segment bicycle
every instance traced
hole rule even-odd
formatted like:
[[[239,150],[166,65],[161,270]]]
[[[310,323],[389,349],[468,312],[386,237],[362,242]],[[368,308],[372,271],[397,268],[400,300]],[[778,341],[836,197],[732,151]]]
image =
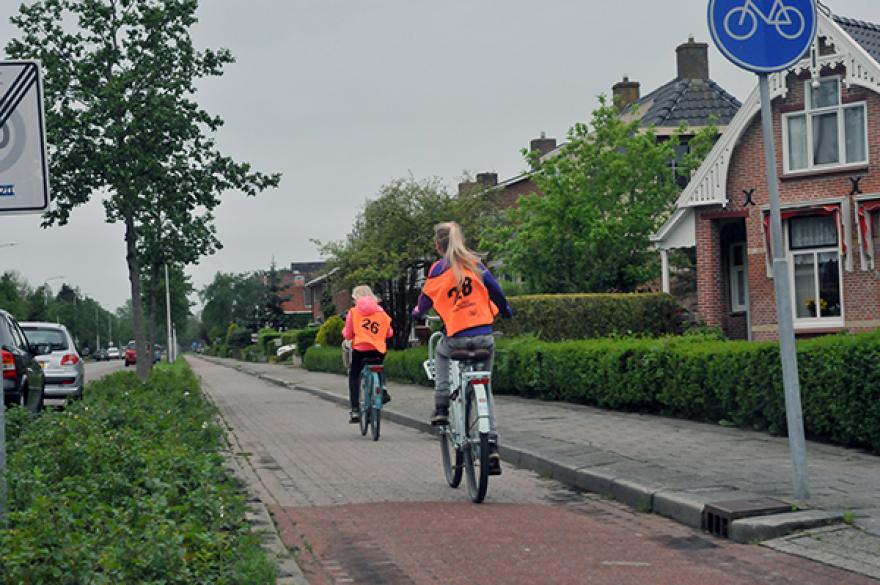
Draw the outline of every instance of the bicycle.
[[[802,12],[794,7],[785,5],[782,0],[775,0],[769,14],[765,15],[753,0],[745,0],[743,6],[731,9],[725,16],[724,23],[725,31],[732,39],[742,41],[752,38],[756,32],[759,18],[767,25],[775,27],[780,36],[786,39],[791,40],[798,38],[803,33],[806,21]],[[731,23],[732,18],[739,16],[738,22]]]
[[[383,406],[383,399],[385,379],[384,374],[384,366],[380,363],[372,363],[368,361],[361,369],[358,395],[359,427],[362,436],[366,436],[368,430],[372,430],[371,434],[373,441],[378,441],[381,429],[381,414]],[[350,369],[350,354],[344,354],[344,360]],[[351,352],[351,347],[343,345],[344,352]]]
[[[491,436],[494,414],[490,408],[491,392],[491,372],[477,368],[490,358],[491,352],[485,349],[452,351],[450,358],[450,391],[449,424],[440,428],[439,434],[444,472],[448,485],[456,489],[461,483],[463,471],[466,477],[469,496],[474,503],[484,502],[488,488],[490,443],[496,440]],[[443,336],[442,332],[436,332],[430,338],[428,344],[429,357],[423,364],[428,379],[433,381],[435,377],[435,362],[436,348]],[[428,317],[429,320],[439,321],[439,317]]]

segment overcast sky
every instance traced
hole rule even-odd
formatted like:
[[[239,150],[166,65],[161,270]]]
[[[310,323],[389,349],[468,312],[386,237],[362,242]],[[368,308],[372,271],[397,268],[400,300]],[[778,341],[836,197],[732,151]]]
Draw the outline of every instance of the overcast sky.
[[[706,0],[440,0],[202,0],[193,34],[199,47],[228,47],[237,59],[223,77],[202,84],[198,102],[227,121],[217,140],[224,151],[260,170],[283,172],[281,187],[252,199],[229,192],[217,213],[217,228],[225,248],[189,270],[197,287],[205,286],[217,271],[248,271],[267,268],[273,255],[280,265],[320,258],[311,239],[334,240],[344,237],[363,202],[396,176],[439,177],[452,188],[464,172],[494,171],[504,180],[524,170],[520,149],[543,131],[560,140],[575,122],[587,120],[600,95],[625,75],[641,83],[643,95],[675,77],[675,47],[692,35],[707,42]],[[99,201],[74,211],[69,227],[40,230],[38,216],[0,217],[0,244],[17,241],[18,247],[0,247],[0,270],[19,270],[34,286],[59,275],[111,308],[121,305],[129,295],[121,226],[105,224]],[[710,55],[711,77],[742,101],[751,90],[755,77],[732,66],[712,48]],[[875,0],[836,0],[829,3],[835,13],[880,22],[880,4]],[[16,33],[5,13],[0,24],[0,36],[5,40]],[[3,11],[11,11],[18,1],[2,0]],[[62,279],[49,280],[56,292]]]

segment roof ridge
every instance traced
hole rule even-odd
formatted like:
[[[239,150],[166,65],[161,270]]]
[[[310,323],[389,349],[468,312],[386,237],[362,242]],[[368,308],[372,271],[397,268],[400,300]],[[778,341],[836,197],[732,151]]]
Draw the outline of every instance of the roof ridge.
[[[864,28],[868,28],[873,30],[880,31],[880,24],[835,14],[831,15],[835,21],[852,26],[859,26]]]

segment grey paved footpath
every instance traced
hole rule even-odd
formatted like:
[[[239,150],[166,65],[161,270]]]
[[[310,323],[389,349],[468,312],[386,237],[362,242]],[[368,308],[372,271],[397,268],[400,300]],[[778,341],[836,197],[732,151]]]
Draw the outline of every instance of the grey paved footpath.
[[[303,391],[289,389],[228,368],[192,358],[205,392],[220,407],[236,459],[252,470],[260,498],[270,506],[286,547],[296,551],[311,585],[353,583],[399,585],[443,584],[506,585],[640,584],[683,585],[710,583],[729,585],[826,585],[875,583],[871,579],[759,547],[745,546],[713,538],[655,515],[645,514],[601,497],[573,492],[558,482],[507,464],[503,476],[491,482],[488,503],[478,506],[469,503],[463,489],[449,490],[441,475],[436,438],[386,419],[379,444],[361,436],[347,421],[346,410]],[[396,388],[395,402],[406,403],[404,390]],[[454,571],[450,571],[449,557],[457,558]],[[417,398],[431,396],[420,390]],[[332,376],[324,382],[342,380]]]
[[[841,550],[839,566],[851,568],[852,539],[868,552],[863,573],[880,577],[880,563],[871,562],[870,557],[880,558],[880,457],[856,450],[813,442],[808,443],[811,495],[809,502],[796,502],[791,497],[790,463],[787,439],[762,433],[670,418],[608,411],[579,405],[496,396],[502,455],[506,460],[534,470],[572,486],[612,496],[639,509],[652,511],[698,528],[706,503],[763,496],[780,498],[803,510],[769,519],[735,521],[732,537],[744,543],[786,536],[796,530],[812,528],[839,521],[844,511],[855,518],[853,529],[798,540],[800,554],[816,560],[815,547]],[[344,376],[312,372],[290,366],[217,360],[221,363],[287,386],[300,388],[342,404],[348,400]],[[423,430],[431,430],[427,423],[433,403],[429,387],[389,383],[394,399],[386,408],[386,417]],[[794,546],[788,542],[782,544],[789,552]]]

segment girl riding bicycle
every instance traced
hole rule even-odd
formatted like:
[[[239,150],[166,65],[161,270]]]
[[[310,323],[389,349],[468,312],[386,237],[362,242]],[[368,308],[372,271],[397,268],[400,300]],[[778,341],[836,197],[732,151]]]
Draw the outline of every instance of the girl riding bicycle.
[[[490,357],[484,365],[486,370],[491,371],[495,345],[493,330],[494,317],[500,312],[506,319],[512,315],[512,311],[500,286],[475,252],[468,249],[460,226],[455,221],[436,224],[434,230],[436,251],[443,257],[432,266],[413,314],[414,320],[420,320],[433,307],[444,323],[444,336],[437,346],[435,362],[435,410],[431,419],[432,426],[448,425],[449,403],[449,366],[450,356],[453,351],[483,349],[490,350]],[[490,465],[495,473],[500,473],[500,460],[497,453],[497,446],[494,440],[491,444]],[[494,410],[494,403],[489,406]]]
[[[351,296],[356,305],[348,312],[342,338],[352,342],[351,359],[349,373],[349,386],[351,410],[349,423],[359,423],[358,393],[361,371],[365,363],[382,364],[387,348],[387,341],[393,334],[391,319],[380,306],[377,298],[369,286],[361,284],[353,289]],[[390,402],[390,395],[384,391],[383,402]]]

